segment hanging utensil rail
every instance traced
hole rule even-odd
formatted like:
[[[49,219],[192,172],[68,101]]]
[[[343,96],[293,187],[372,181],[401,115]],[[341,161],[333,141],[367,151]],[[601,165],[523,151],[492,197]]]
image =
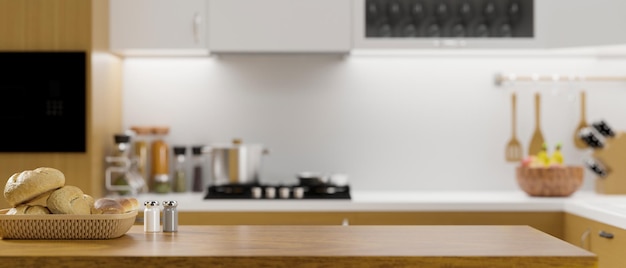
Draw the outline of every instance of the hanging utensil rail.
[[[494,82],[496,86],[502,86],[506,82],[626,82],[626,76],[599,76],[591,75],[593,76],[575,75],[561,75],[561,74],[543,75],[536,74],[530,75],[517,75],[512,73],[508,74],[497,73],[495,76]]]

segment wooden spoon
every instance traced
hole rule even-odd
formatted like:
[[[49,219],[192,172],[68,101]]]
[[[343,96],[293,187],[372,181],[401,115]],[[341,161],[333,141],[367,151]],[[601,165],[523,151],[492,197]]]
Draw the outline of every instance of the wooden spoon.
[[[514,92],[512,95],[512,137],[507,145],[505,153],[506,161],[511,162],[518,162],[522,160],[523,156],[522,147],[516,136],[516,95]]]
[[[579,94],[581,94],[581,119],[577,127],[574,132],[574,144],[576,148],[583,149],[588,147],[588,145],[580,138],[579,134],[582,129],[587,127],[588,125],[586,122],[586,105],[585,92],[583,91]]]
[[[541,151],[543,143],[545,142],[542,134],[540,128],[540,94],[536,92],[535,97],[535,119],[536,123],[535,126],[535,131],[530,142],[528,152],[529,155],[536,155]]]

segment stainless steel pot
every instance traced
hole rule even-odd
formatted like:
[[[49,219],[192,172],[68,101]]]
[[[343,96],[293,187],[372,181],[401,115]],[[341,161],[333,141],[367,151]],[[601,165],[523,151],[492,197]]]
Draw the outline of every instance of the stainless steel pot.
[[[210,165],[211,181],[213,185],[236,184],[253,184],[258,183],[262,159],[263,155],[268,154],[269,151],[262,145],[258,144],[242,144],[241,139],[234,139],[232,143],[228,144],[216,144],[203,147],[202,153],[210,155]]]

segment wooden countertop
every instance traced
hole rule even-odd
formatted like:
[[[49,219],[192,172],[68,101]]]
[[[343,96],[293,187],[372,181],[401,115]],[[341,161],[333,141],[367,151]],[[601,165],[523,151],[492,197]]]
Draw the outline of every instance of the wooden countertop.
[[[277,267],[328,267],[332,266],[371,267],[523,267],[570,267],[596,267],[597,259],[595,255],[527,226],[180,226],[177,233],[143,233],[143,226],[133,226],[127,234],[119,238],[110,240],[0,240],[0,266],[21,267],[63,266],[68,267],[166,267],[170,266],[187,267],[239,267],[254,266]]]

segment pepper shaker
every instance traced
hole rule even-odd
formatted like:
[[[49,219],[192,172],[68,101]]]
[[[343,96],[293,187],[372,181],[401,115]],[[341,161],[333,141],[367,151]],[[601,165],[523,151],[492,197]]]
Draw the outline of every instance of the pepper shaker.
[[[162,202],[164,208],[163,213],[163,232],[177,232],[178,230],[178,219],[177,202],[175,201],[163,201],[163,204]]]
[[[160,232],[160,210],[158,206],[160,202],[156,201],[145,201],[144,203],[145,207],[144,212],[144,232]]]

